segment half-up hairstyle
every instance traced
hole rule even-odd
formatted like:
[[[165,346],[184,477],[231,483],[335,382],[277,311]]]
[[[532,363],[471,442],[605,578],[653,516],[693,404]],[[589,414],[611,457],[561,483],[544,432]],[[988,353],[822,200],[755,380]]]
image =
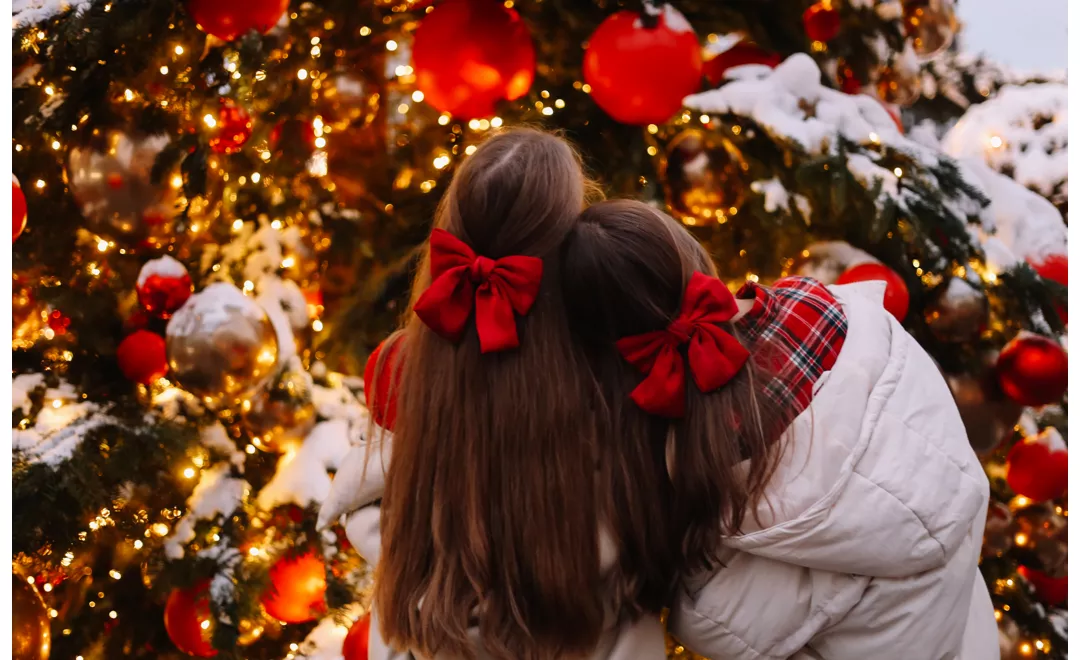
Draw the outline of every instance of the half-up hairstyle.
[[[602,442],[602,465],[623,466],[624,497],[617,501],[613,521],[633,520],[636,511],[654,501],[669,501],[674,548],[681,570],[696,571],[714,567],[722,536],[739,532],[746,512],[758,503],[777,465],[782,427],[773,421],[781,419],[766,393],[768,360],[754,352],[730,381],[710,392],[699,391],[687,370],[684,410],[676,417],[649,414],[631,400],[631,394],[645,377],[615,347],[620,339],[667,329],[679,313],[693,273],[716,277],[715,267],[703,248],[678,222],[645,203],[623,200],[595,204],[584,212],[563,248],[563,289],[572,331],[590,357],[591,367],[607,402],[611,442]],[[669,493],[644,487],[657,469],[670,473]],[[733,323],[720,324],[725,333],[739,338]],[[631,530],[616,528],[616,535],[632,538]]]
[[[376,572],[374,601],[384,638],[393,646],[431,657],[476,657],[476,641],[491,658],[536,659],[587,653],[596,646],[604,624],[599,554],[594,421],[588,367],[570,336],[560,289],[560,245],[576,223],[589,191],[578,155],[564,140],[535,130],[515,129],[494,135],[461,165],[439,206],[433,226],[451,246],[484,259],[477,272],[506,257],[529,257],[543,262],[535,301],[512,316],[516,338],[483,352],[476,318],[481,312],[479,301],[460,327],[431,329],[445,302],[428,297],[424,321],[412,310],[405,317],[392,456],[382,502],[381,559]],[[411,310],[433,285],[430,243],[414,280]]]

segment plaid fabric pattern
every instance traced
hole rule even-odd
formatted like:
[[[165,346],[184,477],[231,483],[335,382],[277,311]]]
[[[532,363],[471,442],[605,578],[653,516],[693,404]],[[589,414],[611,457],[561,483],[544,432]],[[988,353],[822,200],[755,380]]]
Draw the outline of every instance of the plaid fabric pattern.
[[[737,298],[754,300],[753,308],[735,323],[742,340],[754,356],[756,362],[770,371],[773,377],[765,390],[767,394],[782,410],[791,410],[791,418],[785,421],[785,426],[809,406],[816,381],[834,365],[847,333],[847,321],[841,306],[823,284],[810,278],[790,277],[779,280],[770,288],[749,281],[738,291]]]

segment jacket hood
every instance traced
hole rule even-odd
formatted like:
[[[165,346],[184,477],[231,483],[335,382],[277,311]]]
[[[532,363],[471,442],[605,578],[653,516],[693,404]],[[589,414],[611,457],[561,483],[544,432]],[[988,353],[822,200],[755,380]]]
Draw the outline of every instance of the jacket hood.
[[[944,564],[958,549],[986,502],[986,480],[968,445],[966,433],[950,391],[933,361],[882,306],[884,283],[870,282],[829,288],[843,306],[848,320],[848,333],[834,367],[816,383],[812,404],[789,427],[778,470],[759,505],[747,517],[742,534],[726,538],[728,548],[814,569],[878,577],[906,577]]]

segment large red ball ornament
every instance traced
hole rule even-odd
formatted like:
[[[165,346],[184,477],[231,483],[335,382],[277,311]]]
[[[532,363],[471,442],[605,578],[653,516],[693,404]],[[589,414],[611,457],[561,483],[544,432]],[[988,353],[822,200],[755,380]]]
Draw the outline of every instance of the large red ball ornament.
[[[1057,498],[1064,493],[1068,485],[1068,456],[1066,444],[1056,429],[1049,428],[1034,436],[1030,436],[1016,443],[1008,454],[1006,468],[1006,480],[1014,492],[1035,501],[1043,501]]]
[[[364,370],[364,387],[366,403],[373,420],[379,426],[392,432],[396,419],[396,393],[392,392],[391,383],[396,381],[401,365],[398,360],[400,354],[401,338],[399,337],[390,347],[377,378],[375,373],[377,364],[387,341],[382,342],[369,357]]]
[[[18,238],[25,229],[27,224],[27,205],[25,196],[17,178],[13,173],[12,204],[13,243]]]
[[[720,85],[724,78],[724,74],[733,67],[755,64],[775,68],[783,60],[779,54],[767,51],[755,45],[744,42],[740,42],[708,59],[703,62],[702,71],[710,86],[715,87]]]
[[[590,38],[585,54],[583,67],[585,80],[590,85],[592,98],[606,113],[621,123],[639,125],[663,123],[679,110],[685,97],[699,90],[702,72],[701,47],[693,28],[679,12],[666,3],[658,15],[653,16],[630,11],[620,11],[606,18]]]
[[[262,598],[262,603],[268,615],[282,622],[290,624],[304,623],[320,617],[326,610],[325,594],[326,586],[325,568],[322,559],[312,551],[300,555],[284,557],[276,562],[269,571],[271,585]]]
[[[345,660],[367,660],[368,656],[371,620],[370,614],[366,614],[352,624],[344,640],[342,652]]]
[[[857,282],[878,280],[886,283],[884,302],[884,308],[899,321],[903,321],[907,314],[909,303],[909,294],[906,282],[894,271],[881,263],[865,263],[854,266],[842,273],[837,280],[836,284],[845,284]]]
[[[204,658],[215,657],[218,652],[213,647],[211,642],[214,628],[214,619],[210,610],[209,589],[209,581],[203,581],[189,588],[172,590],[166,602],[164,617],[164,624],[169,638],[180,651],[192,656]]]
[[[804,12],[803,17],[804,28],[809,38],[814,41],[825,42],[831,41],[839,35],[841,27],[840,14],[828,0],[823,0],[812,5]]]
[[[168,372],[168,365],[166,355],[166,346],[164,338],[157,334],[146,330],[137,330],[126,337],[117,348],[117,359],[119,368],[126,378],[136,383],[149,384],[162,377]]]
[[[1054,577],[1037,569],[1020,566],[1017,572],[1031,583],[1040,599],[1049,606],[1056,606],[1066,602],[1067,595],[1068,576]]]
[[[250,137],[253,130],[251,118],[247,110],[230,99],[220,98],[218,107],[216,120],[211,113],[204,116],[204,122],[211,130],[209,145],[214,152],[222,154],[232,154],[239,151]]]
[[[188,0],[188,10],[200,29],[208,34],[226,41],[230,41],[252,29],[265,33],[275,26],[288,8],[288,0]]]
[[[998,380],[1004,393],[1015,401],[1027,406],[1041,406],[1056,402],[1066,393],[1068,384],[1067,354],[1060,344],[1046,337],[1024,333],[1009,343],[998,356],[997,367]]]
[[[494,115],[496,103],[502,100],[515,100],[525,95],[532,85],[536,62],[534,46],[528,29],[517,12],[497,0],[447,0],[439,4],[423,18],[415,33],[412,54],[418,89],[423,92],[425,102],[462,120]]]
[[[1056,282],[1064,286],[1068,287],[1068,258],[1066,254],[1053,254],[1040,261],[1030,263],[1031,265],[1042,278]],[[1059,304],[1057,307],[1057,311],[1063,323],[1067,324],[1067,306]]]
[[[137,290],[138,300],[148,315],[160,318],[166,318],[181,307],[192,294],[193,286],[185,267],[177,260],[167,255],[146,263],[140,271],[137,281]]]

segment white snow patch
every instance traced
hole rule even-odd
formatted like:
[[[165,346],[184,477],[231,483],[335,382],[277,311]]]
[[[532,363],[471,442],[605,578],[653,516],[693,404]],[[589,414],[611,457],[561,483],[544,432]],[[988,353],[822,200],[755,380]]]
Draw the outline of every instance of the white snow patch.
[[[41,23],[71,8],[81,12],[92,4],[91,0],[13,0],[12,7],[12,25],[13,29]]]
[[[259,493],[256,503],[260,509],[269,510],[281,505],[294,504],[304,508],[313,503],[320,504],[325,500],[331,489],[331,469],[336,471],[351,448],[350,438],[352,434],[349,423],[342,419],[334,419],[317,424],[298,449],[287,451],[280,459],[274,477]]]
[[[164,541],[164,552],[171,561],[184,557],[184,546],[195,538],[195,526],[198,521],[230,516],[241,504],[243,500],[250,492],[250,486],[246,480],[231,477],[230,464],[221,463],[201,473],[200,480],[187,501],[187,511],[174,528],[174,532]]]
[[[236,448],[235,443],[230,439],[224,426],[219,422],[215,422],[200,429],[199,434],[200,443],[208,449],[221,455],[229,458],[229,462],[238,468],[242,469],[244,465],[244,454]]]
[[[350,626],[340,624],[331,615],[323,618],[301,643],[297,656],[309,660],[341,660],[344,641]],[[357,620],[363,615],[363,609],[358,605],[354,604],[347,607],[343,612],[350,622]]]
[[[44,374],[38,373],[27,373],[13,377],[12,386],[12,404],[13,410],[18,411],[25,415],[30,413],[32,409],[32,402],[29,395],[35,390],[44,386],[45,382],[45,378]]]
[[[141,287],[150,276],[156,275],[163,278],[172,278],[181,279],[188,276],[187,268],[180,262],[171,256],[166,255],[149,261],[144,264],[140,270],[137,280],[137,286]]]
[[[781,210],[787,210],[790,202],[790,196],[787,190],[779,179],[775,177],[771,179],[755,181],[751,183],[751,190],[763,196],[764,200],[764,207],[767,213],[774,213]]]

